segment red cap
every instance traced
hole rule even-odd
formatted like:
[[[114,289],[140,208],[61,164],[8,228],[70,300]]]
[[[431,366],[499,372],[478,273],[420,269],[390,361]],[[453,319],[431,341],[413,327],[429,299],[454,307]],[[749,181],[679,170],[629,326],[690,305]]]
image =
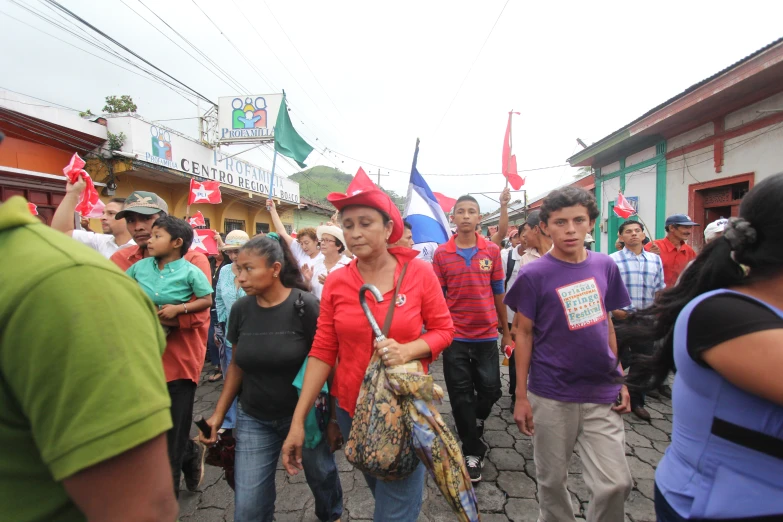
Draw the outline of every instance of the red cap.
[[[369,207],[385,213],[391,218],[394,226],[387,243],[395,243],[402,237],[404,229],[403,220],[398,208],[387,194],[373,186],[372,188],[357,188],[354,190],[349,190],[349,194],[344,194],[335,192],[327,195],[327,200],[333,204],[340,212],[346,207],[355,205]]]

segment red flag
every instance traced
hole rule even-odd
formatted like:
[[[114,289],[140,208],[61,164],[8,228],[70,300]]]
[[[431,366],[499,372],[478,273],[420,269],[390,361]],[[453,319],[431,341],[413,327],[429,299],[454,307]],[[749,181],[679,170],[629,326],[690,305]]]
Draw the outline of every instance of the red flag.
[[[637,213],[636,211],[629,201],[625,198],[621,192],[618,192],[618,197],[613,209],[616,215],[621,218],[626,219]]]
[[[28,208],[31,214],[35,216],[38,216],[39,214],[37,210],[37,205],[33,203],[27,202]]]
[[[84,217],[94,217],[95,209],[96,205],[102,205],[97,191],[89,174],[83,170],[85,163],[83,159],[79,157],[78,153],[74,153],[68,165],[63,170],[64,174],[68,179],[71,184],[77,183],[79,177],[83,178],[87,185],[80,197],[79,202],[74,209]]]
[[[203,215],[199,210],[195,215],[188,219],[189,224],[194,228],[198,227],[202,227],[206,226],[205,220]]]
[[[437,200],[444,213],[448,215],[453,208],[457,200],[446,196],[437,192],[433,193]]]
[[[346,195],[352,195],[369,190],[376,189],[376,186],[369,177],[364,170],[360,167],[346,190]]]
[[[202,253],[206,255],[217,255],[218,251],[217,242],[213,239],[216,232],[208,229],[204,230],[194,230],[194,237],[189,250],[194,251],[194,250]]]
[[[524,185],[525,179],[519,176],[517,168],[516,157],[512,154],[511,147],[511,122],[512,114],[518,114],[520,113],[509,112],[509,118],[504,140],[502,164],[502,172],[504,176],[515,190],[518,190]]]
[[[222,202],[222,199],[220,191],[220,183],[217,181],[211,181],[199,182],[191,178],[190,185],[190,192],[188,201],[188,205],[197,203],[218,204]]]

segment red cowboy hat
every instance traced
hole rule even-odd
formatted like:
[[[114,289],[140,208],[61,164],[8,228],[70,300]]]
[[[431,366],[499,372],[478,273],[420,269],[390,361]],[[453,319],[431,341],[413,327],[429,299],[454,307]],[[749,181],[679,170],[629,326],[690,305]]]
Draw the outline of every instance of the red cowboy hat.
[[[382,191],[376,188],[358,188],[347,194],[338,193],[334,192],[327,195],[327,200],[333,204],[340,212],[346,207],[355,205],[373,208],[386,214],[390,217],[393,223],[392,233],[387,242],[390,244],[396,242],[402,237],[404,230],[403,220],[399,210],[388,195]]]

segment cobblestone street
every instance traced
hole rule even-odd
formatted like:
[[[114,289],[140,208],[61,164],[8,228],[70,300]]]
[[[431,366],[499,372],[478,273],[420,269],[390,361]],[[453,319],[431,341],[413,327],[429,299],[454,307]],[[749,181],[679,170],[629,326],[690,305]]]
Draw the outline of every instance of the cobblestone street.
[[[485,424],[485,438],[491,448],[483,470],[483,481],[477,485],[476,491],[483,522],[536,522],[538,511],[536,496],[536,475],[531,439],[521,434],[513,421],[508,393],[508,367],[501,367],[504,395]],[[635,522],[654,522],[653,491],[654,470],[670,440],[672,413],[670,401],[648,398],[647,408],[652,417],[651,423],[642,421],[630,414],[625,416],[626,438],[626,454],[635,486],[626,504],[626,519]],[[180,494],[180,521],[185,522],[206,522],[233,521],[233,492],[222,478],[222,469],[207,466],[204,483],[198,493],[190,493],[183,488]],[[313,498],[302,474],[289,478],[279,463],[276,479],[277,491],[276,520],[280,522],[317,522],[313,507]],[[360,473],[353,470],[342,452],[338,452],[337,459],[345,500],[343,521],[372,521],[374,501]],[[574,453],[569,471],[568,488],[571,493],[574,511],[577,517],[584,517],[588,500],[588,492],[583,478],[579,456]],[[453,521],[454,517],[429,477],[420,521],[434,522]],[[203,380],[196,393],[194,415],[210,416],[221,389],[221,383],[214,384]],[[440,410],[452,431],[456,434],[447,396]],[[445,391],[442,365],[440,360],[430,367],[432,374]],[[191,435],[197,434],[194,426]]]

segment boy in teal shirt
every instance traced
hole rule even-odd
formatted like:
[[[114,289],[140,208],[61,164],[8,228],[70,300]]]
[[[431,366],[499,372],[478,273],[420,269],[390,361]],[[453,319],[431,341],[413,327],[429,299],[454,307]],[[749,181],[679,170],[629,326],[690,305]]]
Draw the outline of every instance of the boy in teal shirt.
[[[190,248],[193,238],[193,230],[186,221],[172,216],[165,216],[155,220],[147,247],[150,257],[145,258],[131,266],[126,273],[137,282],[158,308],[158,317],[172,320],[182,313],[193,313],[208,309],[212,304],[212,286],[202,271],[183,258]],[[194,294],[197,299],[189,301]]]

